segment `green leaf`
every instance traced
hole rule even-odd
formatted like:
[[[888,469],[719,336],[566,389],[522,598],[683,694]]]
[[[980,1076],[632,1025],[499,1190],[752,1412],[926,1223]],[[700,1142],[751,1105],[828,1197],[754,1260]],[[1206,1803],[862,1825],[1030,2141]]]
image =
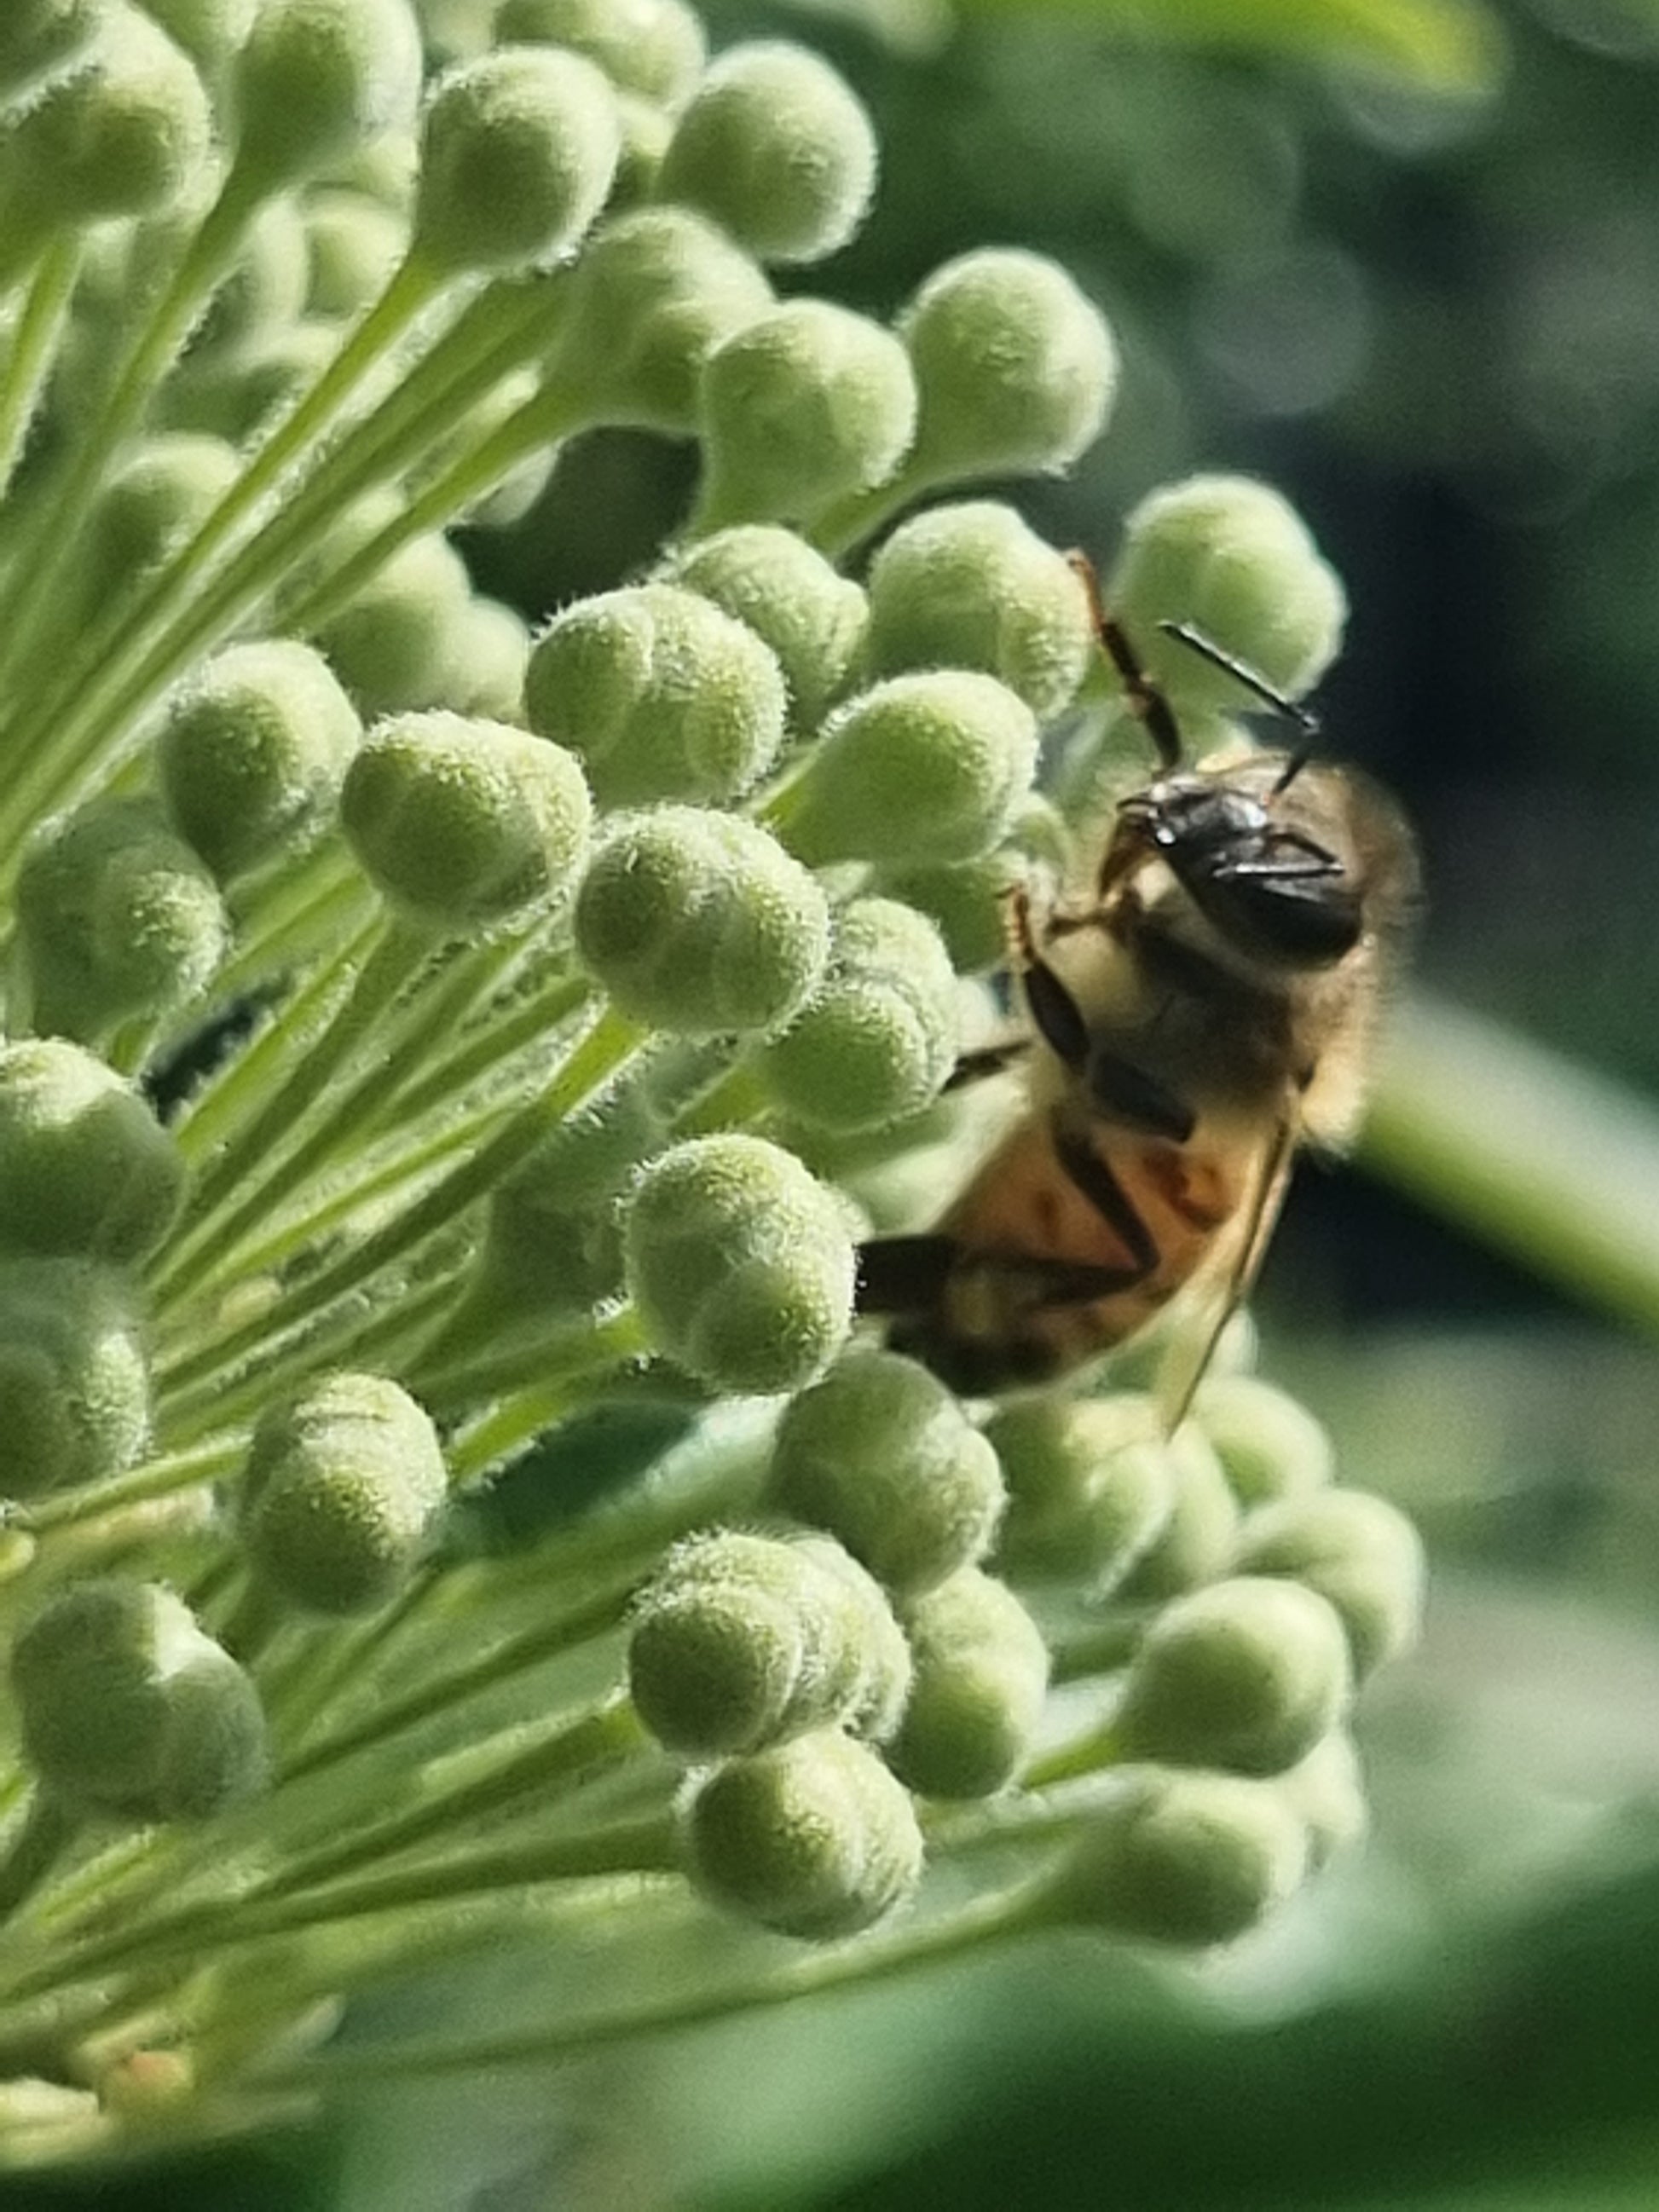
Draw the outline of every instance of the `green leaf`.
[[[960,9],[988,16],[1045,12],[1074,17],[1092,29],[1233,51],[1267,52],[1363,69],[1430,92],[1468,96],[1490,90],[1501,71],[1504,49],[1500,24],[1484,0],[957,0]]]
[[[1595,1305],[1659,1334],[1659,1115],[1640,1098],[1496,1023],[1419,994],[1391,1020],[1389,1048],[1367,1121],[1361,1157],[1383,1176]]]

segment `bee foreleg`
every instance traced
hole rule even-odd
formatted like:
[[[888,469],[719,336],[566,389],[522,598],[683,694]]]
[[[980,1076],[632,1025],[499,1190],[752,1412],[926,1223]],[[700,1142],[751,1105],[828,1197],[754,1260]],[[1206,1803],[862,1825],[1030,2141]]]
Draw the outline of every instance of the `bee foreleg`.
[[[1012,894],[1011,910],[1013,940],[1024,994],[1033,1022],[1045,1042],[1073,1073],[1081,1073],[1089,1057],[1090,1042],[1087,1024],[1074,996],[1042,956],[1031,923],[1029,894],[1020,886]]]
[[[1129,1260],[1112,1289],[1133,1287],[1154,1272],[1160,1257],[1156,1242],[1142,1217],[1118,1181],[1108,1161],[1063,1115],[1055,1115],[1050,1126],[1056,1159],[1072,1183],[1121,1242]]]
[[[949,1091],[1005,1072],[1016,1060],[1030,1050],[1031,1039],[1024,1033],[1018,1033],[960,1054],[944,1086]]]
[[[937,1308],[963,1252],[956,1238],[935,1233],[900,1235],[871,1239],[859,1249],[857,1307],[863,1313],[910,1314]]]

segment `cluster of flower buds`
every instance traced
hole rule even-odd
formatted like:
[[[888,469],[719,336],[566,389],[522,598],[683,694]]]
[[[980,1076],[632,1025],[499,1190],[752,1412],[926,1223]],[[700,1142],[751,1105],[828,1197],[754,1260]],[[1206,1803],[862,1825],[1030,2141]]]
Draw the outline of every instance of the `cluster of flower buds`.
[[[857,1315],[858,1245],[871,1230],[926,1226],[982,1134],[982,1107],[951,1072],[984,1033],[1011,883],[1077,866],[1079,823],[1036,782],[1056,736],[1090,804],[1124,738],[1079,574],[981,483],[1069,466],[1108,421],[1118,368],[1108,325],[1059,265],[1006,248],[951,259],[882,320],[803,289],[872,204],[878,149],[861,103],[816,54],[777,40],[708,54],[683,0],[8,0],[0,21],[0,905],[7,948],[0,1092],[0,1568],[17,1750],[0,1796],[0,1906],[28,1940],[0,1946],[0,2043],[73,2087],[51,2148],[118,2134],[138,2057],[222,2126],[237,2090],[326,2086],[319,2008],[551,1885],[592,1937],[672,1899],[809,1940],[866,1930],[988,1837],[1030,1850],[1004,1924],[1080,1919],[1119,1936],[1203,1946],[1248,1928],[1364,1815],[1346,1728],[1355,1683],[1411,1640],[1421,1572],[1415,1538],[1388,1504],[1335,1488],[1318,1426],[1248,1373],[1214,1376],[1173,1437],[1148,1400],[1082,1377],[1060,1393],[966,1404]],[[1157,632],[1179,617],[1295,695],[1336,650],[1343,594],[1293,512],[1267,486],[1219,475],[1173,484],[1129,515],[1106,592],[1186,725],[1204,734],[1249,693]],[[649,573],[527,620],[475,591],[449,528],[560,519],[562,450],[612,426],[696,443],[699,483]],[[334,1922],[374,1911],[384,1940],[330,1942]]]

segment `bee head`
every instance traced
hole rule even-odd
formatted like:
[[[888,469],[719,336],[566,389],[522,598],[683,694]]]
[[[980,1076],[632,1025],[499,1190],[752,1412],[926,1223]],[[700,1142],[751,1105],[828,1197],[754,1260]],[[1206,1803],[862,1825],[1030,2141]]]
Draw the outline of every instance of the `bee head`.
[[[1163,859],[1188,896],[1225,941],[1247,957],[1274,967],[1318,968],[1340,961],[1358,943],[1364,927],[1361,896],[1348,864],[1304,819],[1305,810],[1283,805],[1295,757],[1263,756],[1220,775],[1191,771],[1165,777],[1123,803],[1119,820],[1139,842]]]

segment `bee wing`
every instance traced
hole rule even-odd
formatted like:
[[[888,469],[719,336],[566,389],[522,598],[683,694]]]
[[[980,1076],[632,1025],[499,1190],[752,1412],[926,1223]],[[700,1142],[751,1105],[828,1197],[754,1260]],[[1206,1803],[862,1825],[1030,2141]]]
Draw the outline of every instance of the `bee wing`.
[[[1298,1140],[1298,1116],[1290,1105],[1271,1127],[1261,1146],[1246,1194],[1188,1291],[1186,1316],[1159,1363],[1153,1389],[1166,1434],[1172,1434],[1187,1414],[1226,1325],[1249,1292],[1272,1238],[1288,1184]]]

